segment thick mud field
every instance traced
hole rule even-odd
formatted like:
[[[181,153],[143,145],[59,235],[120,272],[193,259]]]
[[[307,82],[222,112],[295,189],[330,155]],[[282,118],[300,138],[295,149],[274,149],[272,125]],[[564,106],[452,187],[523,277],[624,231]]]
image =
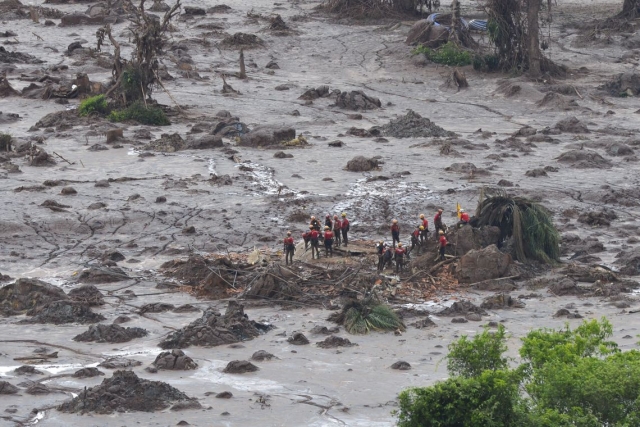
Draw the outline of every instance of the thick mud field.
[[[148,126],[77,115],[80,98],[68,96],[72,83],[97,91],[111,79],[113,47],[107,44],[96,52],[96,31],[108,22],[127,59],[133,47],[126,13],[119,2],[48,2],[42,5],[6,0],[0,4],[0,133],[12,135],[12,146],[0,149],[0,425],[87,426],[155,425],[232,426],[393,426],[397,394],[407,387],[427,385],[446,377],[447,346],[458,337],[503,323],[508,330],[511,356],[517,357],[518,340],[533,328],[577,325],[584,319],[608,317],[615,327],[614,338],[623,349],[635,348],[640,324],[639,170],[640,87],[637,21],[621,31],[589,33],[580,27],[595,17],[613,16],[623,2],[558,2],[548,29],[550,59],[569,68],[566,77],[538,79],[463,69],[470,87],[459,90],[448,83],[452,69],[431,63],[403,43],[415,19],[399,18],[355,23],[316,11],[319,1],[186,1],[170,32],[160,64],[162,84],[152,95],[166,109],[171,126]],[[548,208],[561,235],[561,264],[553,268],[520,264],[491,246],[491,230],[472,231],[468,225],[449,237],[454,244],[445,263],[434,263],[435,238],[400,272],[376,273],[375,242],[390,238],[390,221],[398,219],[405,244],[423,212],[430,222],[439,207],[448,226],[456,224],[456,203],[474,213],[482,189],[526,197]],[[400,315],[407,330],[354,336],[327,320],[348,298],[361,297],[375,292]],[[312,214],[319,218],[345,212],[350,220],[349,247],[336,247],[334,257],[313,260],[300,239]],[[298,244],[292,267],[284,266],[282,240],[290,229]],[[464,17],[483,17],[475,2],[462,2]],[[245,56],[247,79],[238,79],[240,48]],[[150,10],[161,17],[164,3],[157,1]],[[485,258],[498,263],[486,269]]]

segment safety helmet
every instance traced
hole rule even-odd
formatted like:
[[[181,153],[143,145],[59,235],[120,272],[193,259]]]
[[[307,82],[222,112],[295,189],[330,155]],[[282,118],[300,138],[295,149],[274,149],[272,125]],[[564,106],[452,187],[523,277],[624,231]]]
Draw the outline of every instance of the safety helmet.
[[[424,230],[424,226],[420,225],[419,228],[420,230]]]
[[[338,215],[334,215],[333,217],[334,219],[338,219]]]
[[[344,212],[342,212],[341,216],[344,217],[346,217],[348,215]]]
[[[291,235],[292,234],[290,230],[289,232],[288,230],[287,235]]]
[[[440,208],[439,207],[438,212],[442,213],[444,211],[442,210],[444,209]]]
[[[398,221],[397,219],[393,219],[393,221],[391,221],[395,224],[399,222]]]
[[[317,218],[315,216],[311,216],[311,220],[315,220]]]
[[[420,219],[424,219],[425,215],[424,214],[420,214],[419,218],[420,216]]]
[[[327,213],[326,218],[330,218],[331,216],[332,215],[328,214]]]
[[[381,240],[379,242],[380,245],[384,244],[384,242],[385,241]]]
[[[402,247],[403,244],[400,242],[398,243],[398,247]]]
[[[315,227],[313,225],[309,225],[309,228],[312,229]]]
[[[443,229],[442,231],[441,229],[439,232],[440,235],[443,235],[444,233]]]
[[[324,228],[325,230],[329,230],[329,226],[325,226]]]
[[[465,212],[465,209],[460,209],[460,212]]]

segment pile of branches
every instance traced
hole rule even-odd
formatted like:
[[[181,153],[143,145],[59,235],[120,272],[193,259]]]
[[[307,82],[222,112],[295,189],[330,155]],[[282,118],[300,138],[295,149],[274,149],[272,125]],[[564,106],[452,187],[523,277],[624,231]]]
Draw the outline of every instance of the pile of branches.
[[[552,222],[550,212],[542,206],[523,197],[511,197],[502,191],[496,195],[487,197],[479,202],[472,225],[478,227],[485,225],[500,227],[502,241],[508,238],[513,238],[515,254],[516,259],[522,262],[533,259],[550,264],[558,261],[560,255],[559,244],[560,236]]]
[[[331,13],[338,14],[343,17],[347,17],[357,19],[377,19],[416,13],[418,5],[426,4],[425,0],[327,0],[317,8]]]

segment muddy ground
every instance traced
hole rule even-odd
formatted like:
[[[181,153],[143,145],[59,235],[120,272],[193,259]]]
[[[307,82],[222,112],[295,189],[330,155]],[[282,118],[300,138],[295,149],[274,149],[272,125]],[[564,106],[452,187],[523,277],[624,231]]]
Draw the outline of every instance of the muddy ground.
[[[551,210],[563,238],[563,263],[620,269],[615,256],[638,247],[638,114],[640,103],[635,93],[619,98],[604,86],[638,67],[636,27],[584,40],[575,26],[596,16],[613,16],[622,2],[558,2],[550,28],[551,42],[546,55],[569,68],[567,78],[539,81],[499,74],[483,74],[465,66],[469,88],[459,91],[445,84],[451,70],[413,56],[403,42],[413,21],[406,19],[354,24],[316,13],[317,0],[274,3],[230,0],[202,15],[184,16],[177,20],[162,63],[173,78],[153,94],[159,102],[172,108],[172,126],[113,125],[103,120],[78,120],[72,112],[66,123],[36,124],[47,114],[76,109],[79,99],[63,104],[19,95],[0,99],[0,127],[22,144],[32,141],[56,162],[32,167],[29,154],[5,156],[0,168],[0,272],[9,284],[20,278],[38,278],[68,291],[81,286],[82,269],[112,261],[123,270],[93,281],[106,302],[91,309],[105,317],[104,326],[124,315],[132,319],[120,326],[144,328],[148,333],[123,343],[73,341],[88,329],[88,324],[19,323],[31,314],[1,318],[0,379],[20,388],[16,394],[0,395],[1,425],[174,425],[183,420],[191,425],[276,426],[393,426],[396,394],[406,387],[431,384],[447,375],[444,362],[448,344],[462,334],[473,334],[489,322],[505,321],[513,354],[520,338],[532,328],[579,324],[580,318],[553,317],[563,307],[588,319],[609,316],[622,349],[636,347],[639,322],[633,281],[622,296],[577,296],[548,291],[548,283],[516,280],[512,296],[527,295],[524,308],[488,309],[480,322],[456,323],[436,312],[462,298],[478,303],[493,293],[461,285],[433,290],[428,297],[391,301],[410,326],[400,337],[392,333],[351,336],[342,329],[336,334],[358,345],[326,350],[315,345],[327,337],[310,332],[315,325],[333,326],[326,319],[340,299],[293,307],[251,302],[244,308],[249,319],[276,327],[250,340],[214,347],[191,346],[183,350],[198,366],[187,371],[146,370],[163,350],[158,346],[169,334],[202,317],[202,311],[210,305],[225,313],[227,301],[202,299],[171,286],[185,284],[160,272],[162,263],[194,254],[230,255],[242,260],[257,248],[269,262],[275,261],[285,231],[303,232],[308,215],[347,212],[352,223],[351,234],[361,251],[371,250],[371,241],[389,237],[386,226],[397,217],[405,240],[422,212],[431,219],[439,206],[445,208],[445,223],[453,224],[456,202],[473,211],[481,188],[489,186],[536,199]],[[85,12],[91,3],[42,5],[61,12],[42,11],[37,24],[12,6],[0,10],[1,31],[14,33],[0,38],[0,47],[36,57],[0,56],[9,84],[19,92],[45,75],[68,82],[85,72],[92,82],[107,82],[111,73],[108,58],[94,53],[96,25],[59,26],[62,14]],[[160,404],[153,413],[79,414],[58,411],[55,407],[112,376],[114,369],[97,367],[106,375],[81,379],[70,375],[82,368],[95,367],[114,355],[142,362],[130,368],[141,378],[168,383],[201,405],[200,409],[171,410]],[[149,151],[145,145],[165,134],[198,137],[198,123],[212,123],[223,109],[249,128],[266,125],[291,127],[309,143],[300,147],[254,148],[225,136],[222,147],[165,152]],[[407,114],[409,109],[454,135],[399,137],[369,131]],[[308,90],[324,86],[344,92],[359,91],[380,101],[380,108],[355,111],[341,108],[349,97],[299,99]],[[315,266],[362,265],[370,273],[374,267],[370,257],[313,261],[299,250],[293,271],[302,274]],[[239,32],[257,35],[263,42],[245,46],[248,80],[236,79],[238,47],[229,36]],[[277,358],[254,363],[260,370],[239,375],[222,372],[230,361],[248,359],[261,349]],[[348,162],[358,155],[377,158],[378,168],[364,172],[345,171]],[[112,24],[126,58],[130,50],[125,21]],[[290,31],[269,30],[271,14],[280,14]],[[150,303],[192,304],[198,311],[150,307]],[[297,346],[287,340],[295,331],[302,331],[311,343]],[[123,139],[107,144],[106,131],[123,127]],[[33,364],[42,374],[19,374],[13,371],[23,364]],[[429,315],[436,327],[418,329],[410,324]],[[463,4],[464,16],[481,17],[474,3]],[[412,365],[408,372],[389,368],[400,359]],[[238,94],[223,94],[222,73]],[[188,1],[185,6],[212,8],[214,2]],[[545,274],[557,282],[562,267]],[[83,46],[69,53],[68,46],[76,41]],[[616,214],[593,215],[607,208]],[[57,359],[39,357],[57,351]],[[34,381],[50,389],[44,395]],[[227,390],[232,398],[215,398]]]

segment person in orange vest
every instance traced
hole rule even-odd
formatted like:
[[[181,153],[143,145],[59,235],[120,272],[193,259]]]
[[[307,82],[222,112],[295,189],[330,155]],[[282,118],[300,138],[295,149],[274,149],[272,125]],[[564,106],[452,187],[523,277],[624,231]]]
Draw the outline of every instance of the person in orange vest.
[[[312,254],[312,259],[316,259],[315,258],[319,259],[320,258],[319,251],[319,242],[320,232],[317,230],[311,225],[310,224],[311,229],[310,230],[310,239]]]
[[[469,223],[470,219],[469,214],[463,209],[460,210],[461,213],[459,222],[457,224],[458,227],[461,227]]]
[[[305,253],[308,249],[308,248],[310,241],[310,234],[313,227],[312,225],[309,225],[309,230],[303,233],[302,236],[303,239],[305,244]]]
[[[427,239],[427,235],[429,231],[428,226],[428,221],[426,218],[424,214],[420,214],[421,225],[420,232],[420,243],[423,244]]]
[[[443,223],[442,218],[443,209],[439,209],[434,217],[434,223],[436,240],[438,240],[439,236],[439,231],[446,231],[446,227]]]
[[[289,260],[293,265],[293,257],[295,250],[295,246],[293,237],[291,237],[291,231],[287,231],[287,236],[284,240],[284,248],[286,264],[287,265],[289,264]]]
[[[342,241],[341,232],[342,223],[339,219],[337,215],[334,215],[333,220],[333,225],[334,237],[336,245],[338,248],[340,246]]]
[[[348,246],[348,233],[350,229],[350,223],[345,212],[341,213],[342,219],[342,224],[341,228],[342,234],[342,239],[344,243],[344,246]]]
[[[412,232],[411,237],[411,245],[410,252],[414,252],[412,251],[417,247],[419,248],[421,232],[423,230],[423,226],[421,224],[420,226],[416,227],[414,231]]]
[[[398,241],[398,246],[395,250],[394,259],[395,257],[396,267],[396,272],[400,272],[403,268],[404,262],[404,255],[406,254],[406,250],[403,247],[402,243]]]
[[[439,260],[444,262],[445,258],[445,252],[448,242],[444,233],[444,231],[440,230],[439,233]]]
[[[396,245],[396,242],[400,242],[399,236],[400,232],[398,221],[397,219],[393,219],[391,227],[392,241],[392,245],[395,249]]]
[[[331,256],[333,256],[333,243],[334,235],[329,226],[325,226],[324,229],[324,237],[325,255],[326,257]]]

